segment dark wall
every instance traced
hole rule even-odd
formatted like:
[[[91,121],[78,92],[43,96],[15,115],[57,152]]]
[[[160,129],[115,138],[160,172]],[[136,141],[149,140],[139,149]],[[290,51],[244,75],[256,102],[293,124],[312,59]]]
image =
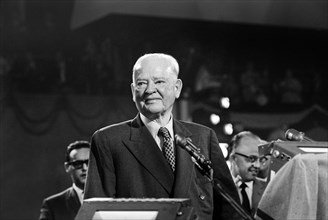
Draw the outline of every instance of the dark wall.
[[[25,95],[20,95],[6,100],[2,99],[0,104],[1,108],[0,121],[0,176],[1,180],[0,191],[0,219],[9,220],[34,220],[38,218],[42,200],[46,197],[59,192],[65,189],[71,185],[71,181],[65,172],[64,167],[64,156],[67,145],[76,140],[90,140],[91,134],[97,129],[105,125],[129,119],[135,116],[136,111],[132,100],[128,97],[95,97],[79,96],[63,97],[59,96]]]

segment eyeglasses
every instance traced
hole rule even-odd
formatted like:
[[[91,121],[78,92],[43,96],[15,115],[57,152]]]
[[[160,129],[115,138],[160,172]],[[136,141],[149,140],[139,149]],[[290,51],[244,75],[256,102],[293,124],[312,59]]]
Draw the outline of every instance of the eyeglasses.
[[[86,164],[88,167],[88,164],[89,160],[75,160],[77,161],[66,162],[67,165],[69,165],[73,166],[74,169],[81,169],[83,168],[83,164]]]
[[[248,162],[253,163],[257,161],[258,159],[260,163],[263,163],[267,161],[269,159],[265,156],[261,156],[261,157],[254,155],[250,155],[248,156],[237,152],[233,153],[241,156],[242,156],[246,158]]]

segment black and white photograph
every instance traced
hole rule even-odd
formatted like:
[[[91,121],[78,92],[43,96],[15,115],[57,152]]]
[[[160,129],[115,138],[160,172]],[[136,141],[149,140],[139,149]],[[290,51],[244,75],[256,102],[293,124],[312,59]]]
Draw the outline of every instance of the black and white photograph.
[[[150,0],[0,0],[0,220],[323,220],[328,220],[328,4],[328,0]]]

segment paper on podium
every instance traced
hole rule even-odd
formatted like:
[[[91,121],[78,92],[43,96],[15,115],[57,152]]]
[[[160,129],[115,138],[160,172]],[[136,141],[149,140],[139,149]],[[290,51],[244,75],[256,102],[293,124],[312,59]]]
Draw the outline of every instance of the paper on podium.
[[[91,198],[83,201],[82,207],[80,209],[75,219],[76,220],[122,220],[120,219],[129,220],[177,220],[175,219],[183,220],[187,220],[191,219],[194,214],[194,210],[191,204],[190,199],[184,198]]]
[[[92,218],[92,220],[156,220],[158,213],[157,211],[96,211]]]

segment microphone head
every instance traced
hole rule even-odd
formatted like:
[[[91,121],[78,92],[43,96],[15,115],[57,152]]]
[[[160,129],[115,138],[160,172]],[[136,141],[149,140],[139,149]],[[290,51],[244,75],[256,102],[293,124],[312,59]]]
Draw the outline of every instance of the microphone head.
[[[290,129],[288,129],[285,133],[285,138],[290,141],[302,141],[304,137],[302,136],[304,136],[303,132],[300,132],[292,128]]]
[[[187,145],[187,141],[186,138],[184,138],[178,134],[175,134],[175,140],[176,144],[182,147],[185,147]]]

